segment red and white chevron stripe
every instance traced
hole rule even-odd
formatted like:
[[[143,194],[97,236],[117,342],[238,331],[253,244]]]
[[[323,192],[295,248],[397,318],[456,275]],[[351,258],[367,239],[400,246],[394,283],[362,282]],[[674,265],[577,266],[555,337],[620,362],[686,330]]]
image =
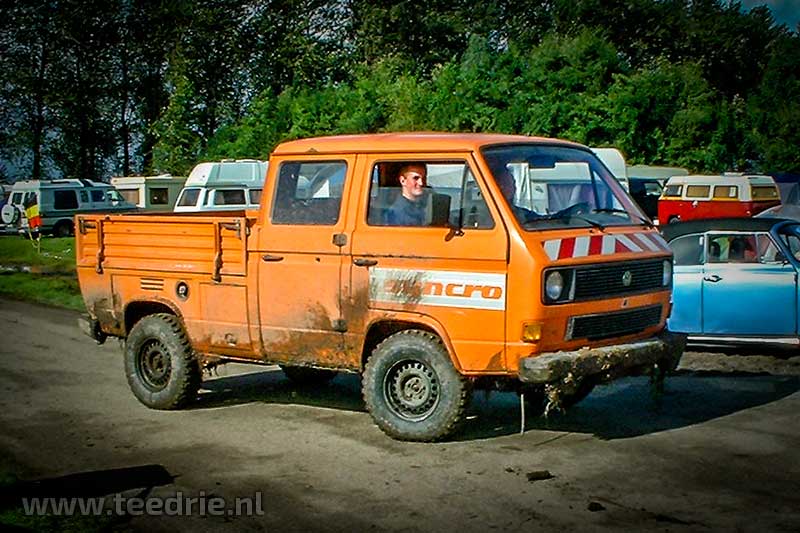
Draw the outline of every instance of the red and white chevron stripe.
[[[545,251],[551,260],[556,260],[597,255],[609,255],[619,253],[657,252],[669,252],[670,250],[666,242],[660,234],[653,232],[651,233],[638,233],[607,235],[599,235],[547,240],[542,243]]]

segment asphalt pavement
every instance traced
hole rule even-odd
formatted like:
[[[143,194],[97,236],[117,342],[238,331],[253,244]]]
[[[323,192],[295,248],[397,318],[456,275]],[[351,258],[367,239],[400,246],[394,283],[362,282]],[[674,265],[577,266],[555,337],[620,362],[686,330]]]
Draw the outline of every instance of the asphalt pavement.
[[[364,409],[358,375],[344,375],[317,389],[300,389],[288,382],[276,366],[225,365],[206,377],[196,405],[178,412],[151,411],[137,402],[125,383],[120,346],[112,340],[99,347],[77,330],[76,313],[0,299],[0,468],[20,479],[19,490],[50,486],[57,497],[104,497],[110,510],[115,498],[152,503],[148,513],[134,508],[112,513],[116,529],[138,531],[591,531],[799,531],[800,518],[800,358],[792,353],[687,353],[678,372],[667,379],[665,395],[654,400],[647,378],[630,378],[599,387],[569,412],[546,419],[529,416],[521,433],[519,401],[514,394],[475,394],[466,429],[450,442],[427,444],[397,442],[380,432]],[[162,506],[179,498],[194,505],[170,516]],[[222,515],[199,511],[213,497],[227,506]]]

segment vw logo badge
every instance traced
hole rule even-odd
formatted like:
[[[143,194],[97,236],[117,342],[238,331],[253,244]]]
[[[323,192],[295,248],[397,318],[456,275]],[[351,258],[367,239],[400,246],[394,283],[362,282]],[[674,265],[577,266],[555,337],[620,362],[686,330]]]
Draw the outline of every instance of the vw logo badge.
[[[632,275],[630,271],[625,271],[623,275],[622,276],[622,283],[624,287],[627,287],[631,285],[632,281]]]

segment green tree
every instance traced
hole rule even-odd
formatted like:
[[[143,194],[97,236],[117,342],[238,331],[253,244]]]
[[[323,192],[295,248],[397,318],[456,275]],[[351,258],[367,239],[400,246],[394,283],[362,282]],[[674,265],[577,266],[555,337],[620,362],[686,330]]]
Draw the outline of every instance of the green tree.
[[[157,122],[153,126],[153,133],[156,140],[153,150],[153,166],[156,171],[168,172],[174,175],[185,175],[194,165],[203,152],[205,144],[202,139],[202,134],[196,126],[199,122],[196,105],[197,97],[192,81],[184,74],[181,63],[175,63],[169,77],[172,88],[168,105]]]
[[[796,34],[785,36],[776,41],[772,47],[765,73],[760,85],[747,102],[750,129],[747,137],[757,154],[755,163],[763,170],[769,172],[791,172],[800,173],[800,76],[800,37]]]

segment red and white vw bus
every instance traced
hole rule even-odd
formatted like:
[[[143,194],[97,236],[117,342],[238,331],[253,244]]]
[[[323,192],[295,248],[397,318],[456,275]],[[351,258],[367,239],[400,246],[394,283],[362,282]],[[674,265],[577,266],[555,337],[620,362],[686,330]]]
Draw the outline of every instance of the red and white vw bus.
[[[766,209],[780,204],[779,192],[772,176],[726,173],[722,175],[708,176],[703,175],[673,176],[667,181],[658,203],[658,218],[661,223],[668,223],[684,220],[729,217],[750,217]]]

